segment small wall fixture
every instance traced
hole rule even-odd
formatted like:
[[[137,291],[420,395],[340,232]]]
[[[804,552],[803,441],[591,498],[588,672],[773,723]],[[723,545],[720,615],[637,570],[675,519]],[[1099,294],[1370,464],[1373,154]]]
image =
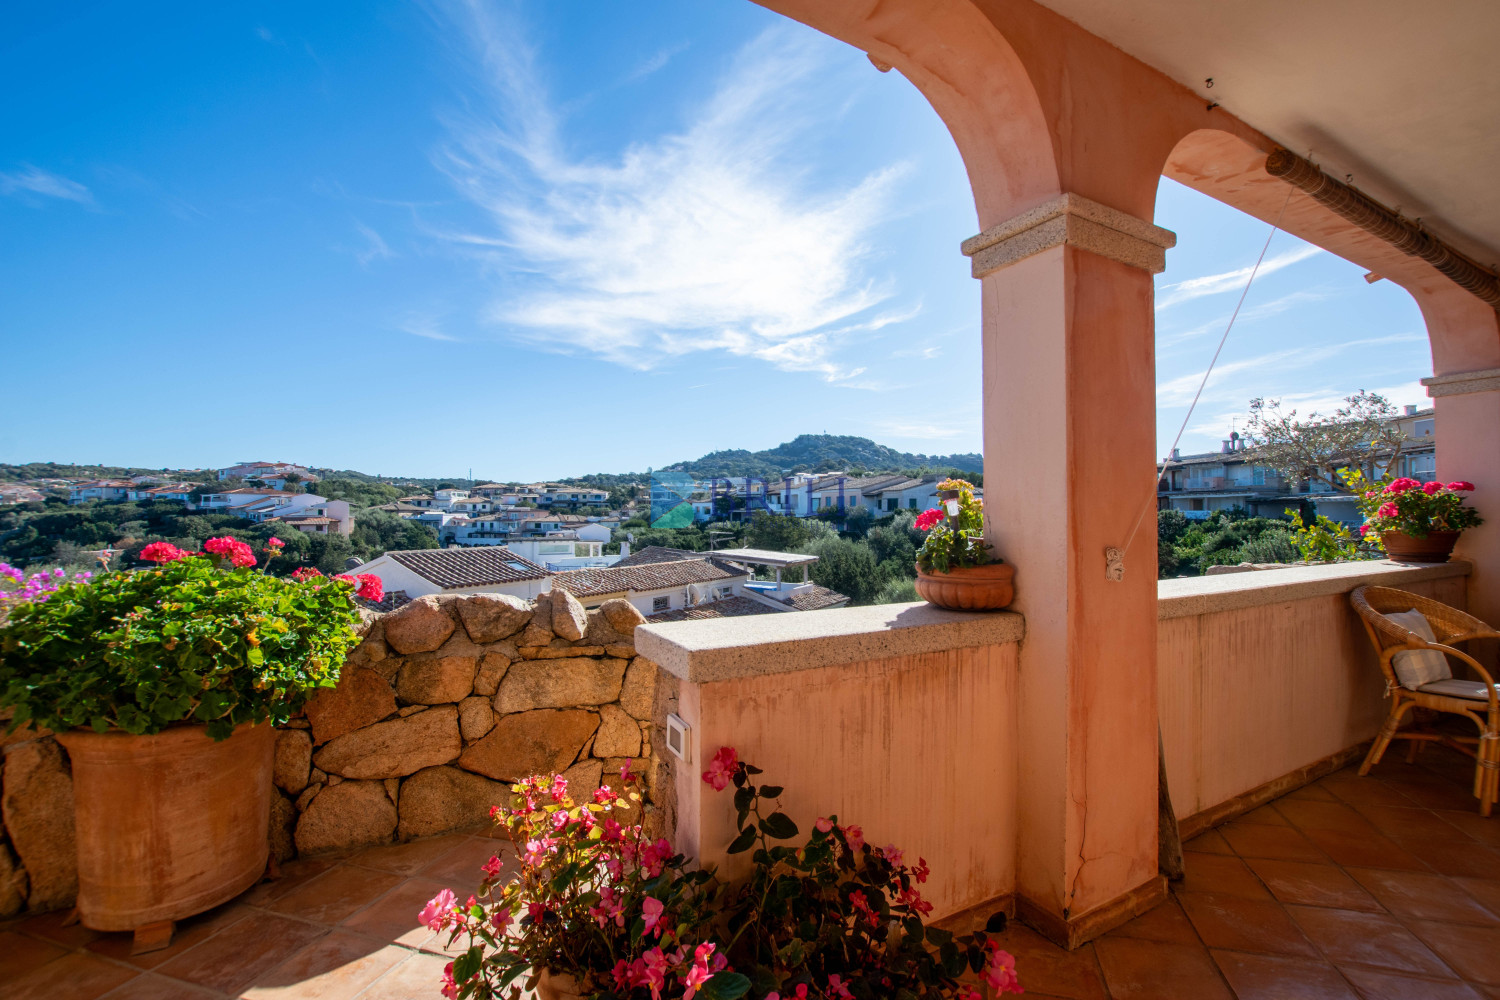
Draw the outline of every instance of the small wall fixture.
[[[691,728],[685,721],[675,714],[669,713],[666,719],[666,743],[668,750],[685,763],[691,763],[691,747],[690,736]]]

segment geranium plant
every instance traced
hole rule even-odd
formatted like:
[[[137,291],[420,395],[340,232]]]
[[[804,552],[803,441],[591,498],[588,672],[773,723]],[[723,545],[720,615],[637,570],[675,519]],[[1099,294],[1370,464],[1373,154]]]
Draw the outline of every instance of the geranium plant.
[[[928,534],[917,554],[917,563],[920,570],[927,573],[946,573],[953,569],[984,565],[998,560],[990,554],[991,545],[983,540],[983,501],[975,496],[973,485],[962,479],[948,479],[937,484],[941,506],[926,511],[917,517],[915,526]]]
[[[91,572],[83,571],[70,575],[61,567],[29,573],[0,560],[0,622],[4,621],[9,609],[21,604],[44,601],[67,583],[85,583],[94,576]]]
[[[782,1000],[874,1000],[878,998],[976,1000],[987,994],[1020,993],[1014,960],[990,935],[1006,925],[1003,912],[992,917],[985,931],[959,936],[924,923],[932,908],[920,895],[929,868],[922,858],[910,865],[893,845],[878,850],[865,843],[860,828],[821,817],[801,847],[784,843],[800,836],[796,823],[772,804],[783,789],[752,783],[761,770],[739,760],[734,748],[721,747],[702,778],[720,792],[733,785],[738,831],[728,853],[752,852],[748,879],[727,887],[710,872],[692,870],[665,840],[646,838],[638,824],[622,825],[615,817],[640,802],[627,765],[623,797],[604,787],[582,806],[569,798],[562,778],[533,777],[514,786],[515,802],[491,811],[515,846],[519,867],[502,885],[500,857],[485,864],[479,892],[462,903],[446,888],[418,916],[425,925],[449,932],[449,945],[465,934],[470,945],[445,971],[441,993],[452,998],[520,996],[519,978],[533,989],[542,973],[570,975],[581,995],[611,1000],[676,998]]]
[[[1360,530],[1361,535],[1378,539],[1381,532],[1394,531],[1416,538],[1424,538],[1434,531],[1462,531],[1484,523],[1476,510],[1465,505],[1464,495],[1476,489],[1472,483],[1464,481],[1422,483],[1412,478],[1402,477],[1385,482],[1370,480],[1356,470],[1345,470],[1344,477],[1365,517],[1365,523]]]
[[[335,685],[346,653],[357,643],[358,612],[353,601],[357,586],[340,580],[306,584],[251,571],[257,560],[249,545],[226,536],[205,541],[203,553],[192,554],[163,541],[151,544],[141,552],[155,569],[112,573],[89,582],[64,583],[43,602],[16,607],[0,632],[0,707],[15,707],[11,730],[31,721],[56,731],[86,725],[102,732],[115,728],[134,734],[152,734],[178,722],[204,723],[211,738],[225,739],[242,723],[285,722],[318,687]]]

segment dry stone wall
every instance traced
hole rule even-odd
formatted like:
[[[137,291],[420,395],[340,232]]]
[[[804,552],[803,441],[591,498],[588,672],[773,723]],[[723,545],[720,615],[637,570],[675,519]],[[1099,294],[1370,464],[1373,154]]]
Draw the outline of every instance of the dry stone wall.
[[[643,781],[647,799],[644,822],[654,835],[671,829],[670,772],[658,721],[676,706],[676,682],[635,651],[634,631],[645,620],[629,602],[615,599],[589,612],[570,594],[555,590],[528,602],[504,595],[429,596],[369,620],[362,643],[349,655],[337,687],[321,692],[277,735],[270,832],[271,850],[278,860],[485,827],[490,806],[508,800],[508,784],[533,773],[562,772],[575,792],[586,797],[628,762]],[[24,730],[5,740],[0,794],[0,917],[72,905],[77,882],[72,813],[72,783],[66,753],[49,734]]]

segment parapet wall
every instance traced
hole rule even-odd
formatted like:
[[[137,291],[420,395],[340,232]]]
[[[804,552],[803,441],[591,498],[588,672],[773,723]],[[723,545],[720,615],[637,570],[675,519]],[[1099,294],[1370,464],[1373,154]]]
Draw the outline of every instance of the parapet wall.
[[[657,721],[675,708],[677,682],[635,651],[634,629],[645,620],[627,601],[615,600],[587,613],[572,596],[556,590],[528,603],[503,595],[428,597],[367,621],[363,642],[350,653],[337,687],[321,692],[278,733],[270,829],[271,852],[278,860],[417,838],[488,825],[488,807],[507,800],[509,783],[535,773],[561,772],[585,799],[629,762],[642,779],[646,797],[644,824],[652,833],[669,830],[673,786]],[[0,789],[0,917],[70,906],[77,891],[72,784],[67,754],[48,733],[24,729],[7,740]]]

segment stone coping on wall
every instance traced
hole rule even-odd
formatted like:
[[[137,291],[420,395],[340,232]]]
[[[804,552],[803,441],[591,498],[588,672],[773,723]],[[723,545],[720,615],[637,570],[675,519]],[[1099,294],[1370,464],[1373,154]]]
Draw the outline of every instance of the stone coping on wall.
[[[1362,585],[1373,585],[1400,588],[1402,584],[1469,575],[1472,565],[1462,561],[1434,564],[1402,564],[1381,560],[1292,567],[1234,574],[1161,580],[1158,584],[1158,620],[1167,620],[1347,593]]]
[[[954,612],[920,602],[643,625],[635,631],[636,647],[667,673],[692,683],[706,683],[962,648],[1005,644],[1022,640],[1025,631],[1024,616],[1011,612]]]

